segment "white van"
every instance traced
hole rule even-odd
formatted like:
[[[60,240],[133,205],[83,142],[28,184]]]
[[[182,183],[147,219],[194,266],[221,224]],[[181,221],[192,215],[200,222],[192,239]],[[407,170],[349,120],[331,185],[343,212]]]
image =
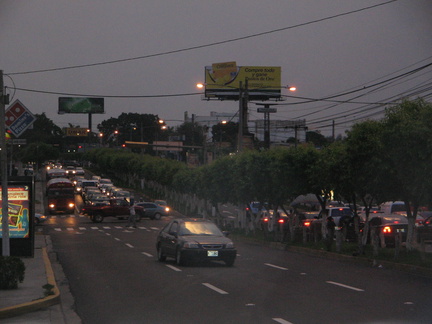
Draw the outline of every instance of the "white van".
[[[404,202],[402,201],[390,201],[383,203],[380,207],[380,211],[384,213],[385,214],[404,213],[406,213],[407,210]]]

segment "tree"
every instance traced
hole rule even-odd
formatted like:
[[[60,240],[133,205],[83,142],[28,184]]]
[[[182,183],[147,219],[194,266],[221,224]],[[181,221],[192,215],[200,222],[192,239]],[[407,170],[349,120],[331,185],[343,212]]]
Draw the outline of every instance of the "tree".
[[[329,142],[325,136],[317,132],[311,131],[307,131],[306,134],[306,142],[308,143],[312,143],[314,146],[319,147],[323,147],[329,144]]]
[[[38,142],[42,142],[48,144],[52,144],[61,145],[63,138],[63,132],[60,127],[54,124],[54,122],[45,115],[45,113],[40,114],[35,114],[35,121],[32,128],[26,130],[21,137],[27,139],[27,143]]]
[[[126,141],[145,142],[152,142],[156,140],[164,140],[162,127],[166,123],[160,123],[160,119],[157,115],[149,114],[127,113],[123,113],[117,118],[110,118],[102,122],[98,125],[98,129],[103,135],[102,142],[117,146],[122,144]]]
[[[412,245],[414,238],[414,231],[415,219],[420,206],[429,202],[431,198],[432,160],[432,104],[426,102],[423,100],[420,99],[412,101],[405,100],[400,104],[387,109],[383,124],[382,141],[384,149],[382,153],[395,179],[394,183],[399,183],[393,200],[403,200],[407,208],[408,225],[407,248],[412,250]]]
[[[59,150],[53,147],[52,145],[40,142],[33,142],[26,146],[20,153],[20,158],[21,162],[26,163],[36,162],[38,167],[45,161],[50,160],[54,160],[58,159],[60,154]]]

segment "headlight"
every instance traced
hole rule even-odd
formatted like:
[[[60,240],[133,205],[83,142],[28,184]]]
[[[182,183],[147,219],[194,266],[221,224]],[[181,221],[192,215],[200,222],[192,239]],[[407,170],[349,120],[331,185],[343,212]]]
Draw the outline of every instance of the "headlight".
[[[55,208],[55,204],[49,204],[49,208]]]
[[[197,243],[187,242],[186,242],[183,247],[188,248],[199,248],[198,244]]]
[[[228,243],[227,243],[225,247],[228,249],[233,249],[234,247],[234,243],[232,242]]]
[[[165,209],[166,212],[169,212],[170,210],[169,206],[168,208],[167,206]]]
[[[69,205],[69,208],[73,208],[74,207],[74,203],[69,203],[68,207]]]

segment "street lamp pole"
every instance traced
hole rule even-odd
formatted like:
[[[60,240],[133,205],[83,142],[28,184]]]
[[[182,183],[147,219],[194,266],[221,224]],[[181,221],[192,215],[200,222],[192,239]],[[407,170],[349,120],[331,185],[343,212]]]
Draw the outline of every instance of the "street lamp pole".
[[[7,153],[5,133],[6,129],[5,120],[5,109],[6,97],[4,93],[3,75],[3,71],[0,69],[0,146],[1,144],[0,158],[1,182],[2,192],[2,256],[10,256],[10,248],[9,227],[9,223],[8,190],[7,160]]]

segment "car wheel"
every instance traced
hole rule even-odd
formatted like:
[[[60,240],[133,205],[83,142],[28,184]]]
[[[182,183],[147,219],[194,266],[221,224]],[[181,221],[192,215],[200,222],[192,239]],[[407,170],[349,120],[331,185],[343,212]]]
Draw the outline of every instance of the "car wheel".
[[[176,252],[176,256],[175,258],[176,264],[180,266],[185,264],[184,259],[182,257],[181,249],[179,248],[177,248]]]
[[[236,258],[231,258],[224,260],[224,261],[226,265],[226,266],[230,267],[234,265],[235,259]]]
[[[92,216],[92,221],[95,223],[101,223],[103,220],[103,216],[101,214],[97,214]]]
[[[159,220],[161,219],[161,214],[159,213],[155,213],[154,215],[154,219]]]
[[[157,248],[157,255],[158,261],[162,262],[166,260],[166,255],[163,254],[162,249],[160,245],[160,243]]]

